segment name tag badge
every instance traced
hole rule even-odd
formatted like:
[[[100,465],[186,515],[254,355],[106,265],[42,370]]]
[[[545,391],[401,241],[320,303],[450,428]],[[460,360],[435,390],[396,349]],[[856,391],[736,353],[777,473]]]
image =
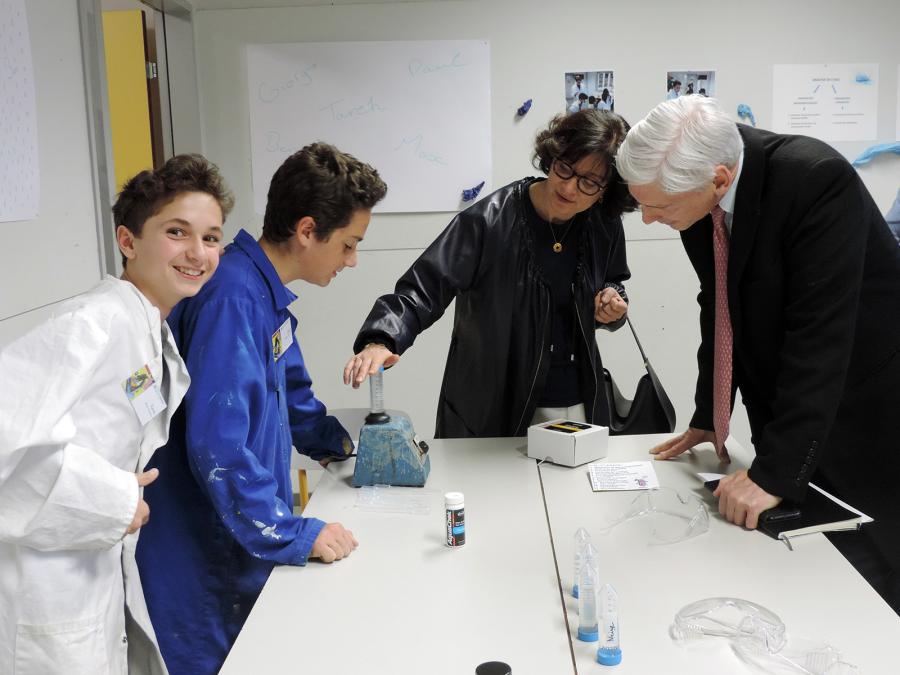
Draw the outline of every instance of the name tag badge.
[[[163,397],[158,384],[153,377],[148,365],[145,365],[127,378],[123,384],[125,393],[142,426],[146,426],[149,422],[167,407],[167,403]]]
[[[287,319],[271,337],[272,343],[273,358],[277,362],[290,346],[293,342],[293,335],[291,327],[290,319]]]

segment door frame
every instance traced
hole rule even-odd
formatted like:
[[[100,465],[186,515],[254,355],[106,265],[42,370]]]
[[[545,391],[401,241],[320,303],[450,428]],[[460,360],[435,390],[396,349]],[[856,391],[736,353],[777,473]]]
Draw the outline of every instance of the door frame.
[[[77,0],[83,64],[89,140],[92,165],[95,210],[97,214],[97,225],[100,273],[119,276],[122,270],[121,259],[115,236],[112,209],[116,193],[109,111],[109,104],[103,34],[101,0]],[[165,15],[191,20],[191,6],[184,0],[141,0],[141,4],[160,13],[163,19],[156,27],[153,45],[157,55],[157,71],[159,79],[159,101],[161,126],[158,130],[162,135],[165,160],[173,155],[173,137],[171,111],[168,83],[165,40]]]

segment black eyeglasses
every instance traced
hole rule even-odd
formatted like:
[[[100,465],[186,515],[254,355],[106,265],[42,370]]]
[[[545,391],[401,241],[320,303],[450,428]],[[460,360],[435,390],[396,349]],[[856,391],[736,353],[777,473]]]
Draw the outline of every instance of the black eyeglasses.
[[[602,192],[606,189],[607,185],[600,183],[593,179],[576,173],[573,167],[568,163],[562,160],[554,159],[552,166],[552,170],[557,176],[563,180],[567,180],[573,177],[577,177],[577,187],[585,196],[594,196]]]

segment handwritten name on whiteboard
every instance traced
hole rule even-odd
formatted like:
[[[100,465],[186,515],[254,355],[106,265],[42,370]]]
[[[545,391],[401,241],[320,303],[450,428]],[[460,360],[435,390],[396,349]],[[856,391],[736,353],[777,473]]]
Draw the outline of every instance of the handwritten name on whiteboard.
[[[353,103],[348,103],[343,99],[334,101],[318,110],[328,111],[333,121],[340,121],[376,113],[385,112],[386,108],[377,103],[372,95],[365,104],[354,105]]]
[[[434,64],[425,63],[419,59],[413,59],[409,64],[408,69],[411,77],[436,73],[451,68],[464,68],[467,64],[461,62],[461,54],[457,51],[448,63],[440,63]]]
[[[446,163],[440,155],[423,147],[423,138],[420,133],[410,138],[404,138],[397,147],[394,148],[395,151],[406,150],[411,150],[415,157],[422,160],[439,164],[446,165]]]

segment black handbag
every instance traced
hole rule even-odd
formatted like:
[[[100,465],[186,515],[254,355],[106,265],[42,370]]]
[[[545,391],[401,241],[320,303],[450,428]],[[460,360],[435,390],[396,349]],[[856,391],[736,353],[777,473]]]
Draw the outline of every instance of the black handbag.
[[[659,379],[646,356],[630,319],[625,317],[642,357],[644,366],[647,372],[639,379],[633,400],[626,399],[618,388],[608,368],[603,369],[604,382],[609,410],[609,422],[610,435],[620,435],[662,433],[670,433],[675,430],[676,417],[674,408]]]

